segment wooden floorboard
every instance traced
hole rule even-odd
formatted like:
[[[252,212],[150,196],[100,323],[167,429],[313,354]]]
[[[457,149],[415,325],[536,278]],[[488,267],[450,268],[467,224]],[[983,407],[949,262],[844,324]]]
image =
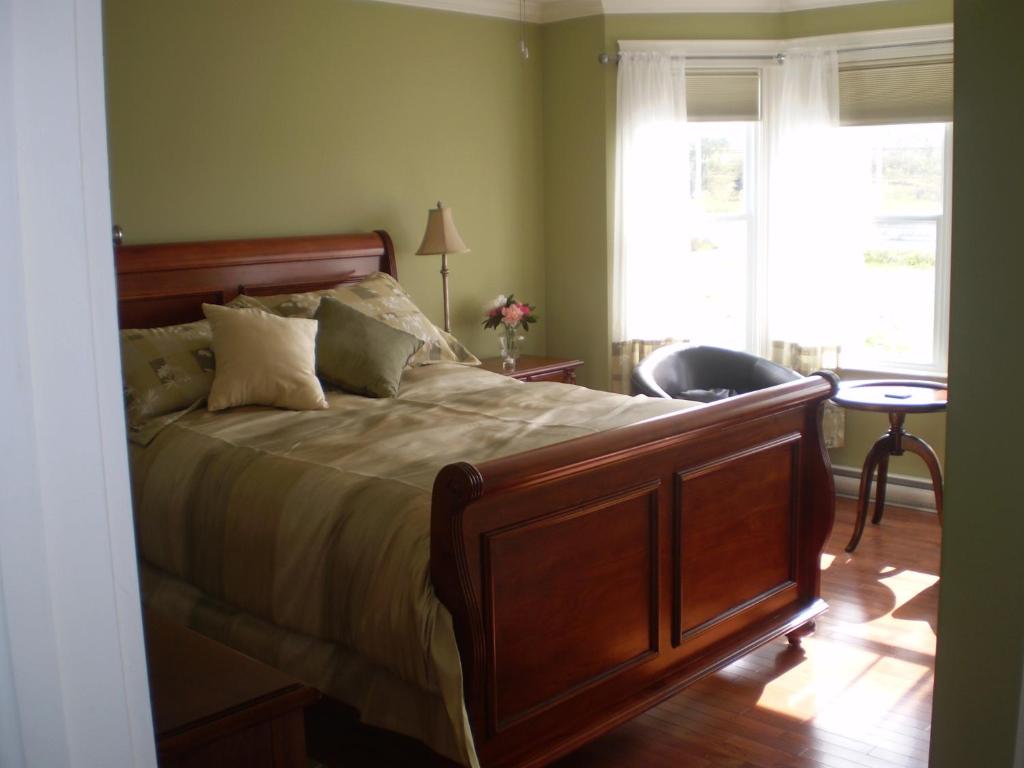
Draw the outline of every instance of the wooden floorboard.
[[[940,530],[934,514],[888,506],[881,526],[868,525],[857,552],[849,556],[843,550],[852,530],[854,502],[840,498],[834,531],[823,555],[823,595],[831,607],[799,650],[782,641],[771,643],[557,762],[557,768],[606,768],[628,766],[687,768],[925,768],[928,758],[938,587]],[[311,747],[328,766],[426,766],[438,763],[425,749],[408,740],[355,725],[343,730],[314,723]]]

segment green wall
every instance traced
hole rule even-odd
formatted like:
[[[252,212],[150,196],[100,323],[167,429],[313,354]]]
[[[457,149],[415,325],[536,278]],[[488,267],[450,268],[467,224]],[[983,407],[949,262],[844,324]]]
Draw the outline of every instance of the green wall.
[[[682,14],[655,14],[611,15],[606,17],[605,42],[608,52],[615,53],[618,40],[648,40],[663,39],[676,40],[699,39],[776,39],[785,37],[784,15],[775,13],[686,13]]]
[[[427,315],[441,323],[440,258],[415,256],[429,209],[439,198],[452,207],[461,233],[473,252],[450,257],[454,332],[480,356],[497,353],[497,333],[480,328],[481,304],[500,292],[512,292],[546,310],[543,226],[544,208],[542,106],[543,45],[537,27],[529,28],[530,59],[524,63],[518,52],[519,25],[512,21],[348,0],[105,0],[104,14],[113,215],[133,242],[387,229],[395,239],[401,280]],[[527,350],[542,352],[550,323],[543,321],[528,333]]]
[[[948,467],[931,762],[934,768],[1007,768],[1024,760],[1024,755],[1014,756],[1024,658],[1024,506],[1018,481],[1020,453],[1014,439],[1024,428],[1024,413],[1014,397],[1015,385],[1024,378],[1024,363],[1020,351],[1020,287],[1024,282],[1024,257],[1020,229],[1021,178],[1024,174],[1024,92],[1024,55],[1019,34],[1024,22],[1024,6],[1017,0],[959,0],[956,10],[955,141],[951,351]]]
[[[662,39],[780,39],[881,29],[948,23],[953,19],[953,0],[888,0],[890,1],[781,13],[715,13],[611,15],[606,17],[606,43],[609,51],[615,51],[617,40]]]
[[[609,307],[607,294],[608,274],[605,140],[603,135],[605,75],[596,60],[604,45],[604,18],[589,17],[545,25],[542,29],[545,54],[544,87],[544,131],[545,243],[547,292],[548,348],[552,354],[583,358],[587,363],[579,373],[580,384],[606,389],[610,348],[608,330]]]
[[[890,1],[792,12],[781,15],[787,38],[861,31],[948,23],[953,20],[954,0],[888,0]]]

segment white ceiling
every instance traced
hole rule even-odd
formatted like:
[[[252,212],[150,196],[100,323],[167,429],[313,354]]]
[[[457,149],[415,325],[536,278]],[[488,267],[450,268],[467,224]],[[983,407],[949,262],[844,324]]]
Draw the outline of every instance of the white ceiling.
[[[876,2],[880,0],[526,0],[526,18],[532,22],[543,23],[600,14],[692,13],[781,12]],[[521,0],[377,0],[384,2],[517,20],[520,16]]]

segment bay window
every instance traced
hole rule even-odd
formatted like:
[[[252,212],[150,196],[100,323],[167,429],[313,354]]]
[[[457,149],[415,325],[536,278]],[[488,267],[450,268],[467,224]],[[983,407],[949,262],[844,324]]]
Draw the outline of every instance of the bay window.
[[[628,392],[631,366],[659,344],[679,340],[745,350],[807,371],[825,367],[934,375],[945,374],[948,337],[952,144],[952,46],[949,42],[903,41],[887,32],[874,47],[849,39],[846,51],[807,40],[776,57],[770,43],[669,44],[658,41],[623,44],[631,68],[620,67],[613,307],[612,386]],[[643,82],[641,76],[660,56],[665,69],[659,77]]]
[[[822,262],[820,290],[842,296],[841,351],[841,367],[929,374],[945,373],[948,338],[948,289],[951,206],[951,62],[930,60],[901,62],[862,62],[840,68],[840,150],[845,160],[822,170],[822,189],[857,189],[862,199],[848,211],[855,224],[832,239],[817,232]],[[683,255],[686,278],[680,288],[677,320],[683,339],[771,355],[767,317],[786,299],[772,292],[770,279],[773,256],[767,249],[765,214],[766,164],[763,157],[765,127],[760,108],[761,68],[741,73],[703,69],[687,74],[687,100],[692,105],[688,132],[690,201],[689,220],[690,250]],[[860,256],[856,264],[828,267],[830,255],[851,244],[834,240],[853,236]]]

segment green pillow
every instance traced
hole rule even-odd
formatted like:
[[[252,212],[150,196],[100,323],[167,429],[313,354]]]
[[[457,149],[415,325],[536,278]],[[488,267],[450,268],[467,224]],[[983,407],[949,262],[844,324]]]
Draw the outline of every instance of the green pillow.
[[[352,393],[373,397],[397,397],[403,370],[411,358],[424,344],[422,340],[379,321],[331,297],[323,297],[314,316],[319,323],[316,339],[316,360],[317,374],[324,380]]]
[[[137,429],[148,420],[190,407],[208,396],[213,382],[215,365],[210,324],[204,320],[181,325],[144,329],[124,329],[120,334],[124,391],[127,417],[131,427]]]

